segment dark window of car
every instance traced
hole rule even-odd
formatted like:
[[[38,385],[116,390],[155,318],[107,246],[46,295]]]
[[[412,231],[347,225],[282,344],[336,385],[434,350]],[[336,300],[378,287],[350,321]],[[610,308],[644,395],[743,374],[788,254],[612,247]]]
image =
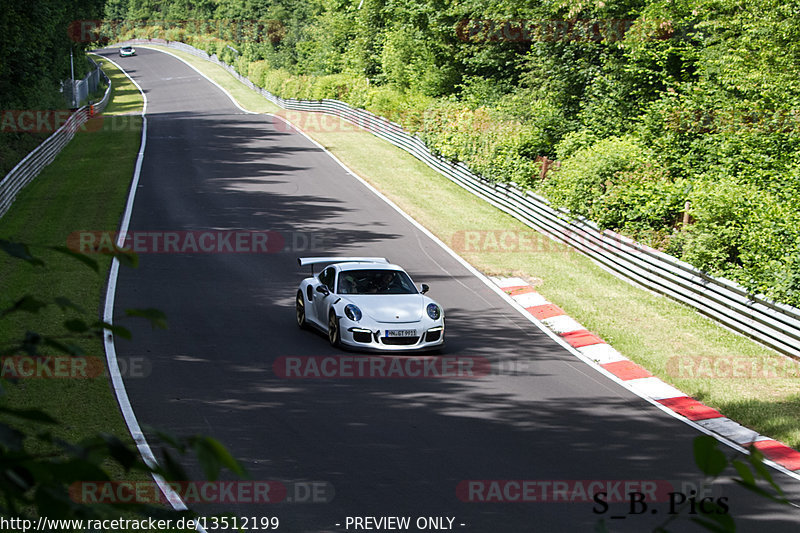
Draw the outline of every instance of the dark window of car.
[[[319,274],[319,281],[328,288],[332,293],[334,288],[334,283],[335,271],[333,267],[329,267]]]
[[[347,270],[340,273],[339,277],[337,294],[414,294],[418,292],[408,275],[404,271],[391,270],[372,269],[368,270]]]

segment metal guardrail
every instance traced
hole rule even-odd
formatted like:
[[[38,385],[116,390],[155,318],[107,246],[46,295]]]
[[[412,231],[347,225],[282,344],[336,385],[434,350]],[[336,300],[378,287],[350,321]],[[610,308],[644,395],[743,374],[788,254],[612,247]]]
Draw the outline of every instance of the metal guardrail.
[[[365,110],[354,108],[343,102],[335,100],[310,101],[280,98],[257,86],[216,57],[183,43],[161,41],[157,43],[193,54],[220,65],[238,79],[273,103],[285,109],[327,113],[337,116],[368,131],[413,155],[444,176],[538,231],[583,253],[617,276],[684,303],[733,330],[752,338],[784,354],[800,359],[800,309],[777,303],[749,293],[743,287],[726,279],[713,277],[682,261],[607,230],[601,230],[590,222],[572,217],[565,211],[552,208],[546,199],[518,188],[512,184],[494,183],[475,175],[463,163],[454,163],[431,152],[421,139],[408,133],[399,125]],[[150,41],[137,40],[131,42],[145,44]]]
[[[51,163],[78,130],[90,117],[90,106],[86,105],[73,112],[63,125],[59,128],[17,164],[0,182],[0,217],[4,216],[13,203],[18,193],[36,177],[44,167]],[[111,83],[107,76],[100,71],[108,86],[100,102],[94,104],[94,113],[98,114],[104,111],[108,103],[111,92]]]

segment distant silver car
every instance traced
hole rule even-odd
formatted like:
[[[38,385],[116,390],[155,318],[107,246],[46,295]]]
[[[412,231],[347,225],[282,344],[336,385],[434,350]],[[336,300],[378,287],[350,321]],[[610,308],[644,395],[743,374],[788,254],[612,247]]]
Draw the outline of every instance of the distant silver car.
[[[130,46],[124,46],[126,47],[121,47],[119,50],[119,56],[122,57],[128,57],[133,56],[137,53],[136,52],[134,48]]]
[[[405,270],[383,258],[365,257],[315,257],[298,259],[300,266],[312,266],[312,275],[301,282],[296,294],[296,321],[301,328],[312,326],[327,334],[330,344],[385,351],[405,351],[440,348],[444,343],[444,312],[441,306],[425,294],[429,287],[423,283],[418,290]],[[318,274],[313,276],[313,265],[328,265]]]

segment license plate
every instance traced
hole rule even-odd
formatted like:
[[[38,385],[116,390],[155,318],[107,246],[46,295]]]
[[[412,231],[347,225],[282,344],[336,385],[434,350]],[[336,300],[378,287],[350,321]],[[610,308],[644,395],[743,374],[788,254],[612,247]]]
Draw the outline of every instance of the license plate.
[[[412,337],[417,336],[416,330],[386,330],[386,337]]]

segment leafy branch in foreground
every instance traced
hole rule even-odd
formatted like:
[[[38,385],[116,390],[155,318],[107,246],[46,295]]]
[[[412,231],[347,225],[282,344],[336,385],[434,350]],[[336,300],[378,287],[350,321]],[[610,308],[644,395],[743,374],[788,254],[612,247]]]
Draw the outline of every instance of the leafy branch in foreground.
[[[37,355],[44,348],[75,356],[85,355],[84,350],[73,341],[80,339],[102,339],[105,330],[121,338],[130,339],[132,333],[126,328],[99,320],[87,321],[81,318],[70,318],[62,321],[63,331],[56,333],[47,333],[28,330],[21,339],[13,340],[10,344],[0,343],[0,357],[22,353],[29,355]],[[0,321],[16,313],[37,314],[48,307],[55,306],[62,312],[72,311],[85,316],[87,311],[65,296],[50,297],[43,299],[31,294],[25,294],[14,301],[7,307],[0,307]],[[35,267],[44,268],[46,263],[40,258],[32,254],[30,245],[0,238],[0,249],[13,258],[23,261]],[[42,250],[56,252],[75,259],[99,275],[101,265],[90,256],[76,252],[66,247],[52,246],[40,246]],[[166,328],[166,318],[161,311],[150,309],[132,309],[126,311],[127,316],[149,319],[153,327]],[[126,266],[135,268],[138,264],[138,257],[133,253],[116,247],[108,253]]]
[[[736,458],[740,455],[729,456],[719,449],[719,440],[709,435],[700,435],[693,440],[693,452],[696,465],[705,476],[701,490],[709,489],[722,475],[728,468],[734,468],[739,477],[732,478],[735,483],[758,496],[779,504],[799,507],[786,497],[780,486],[776,483],[764,461],[764,455],[758,448],[751,446],[747,455],[742,459]],[[668,533],[670,524],[680,519],[688,516],[691,521],[708,531],[719,533],[733,533],[737,530],[734,518],[730,514],[724,497],[713,501],[707,497],[699,502],[683,495],[682,500],[662,523],[653,529],[653,533]],[[595,528],[598,533],[605,533],[609,531],[605,522],[601,519]]]
[[[724,471],[730,467],[735,469],[739,477],[732,478],[734,482],[745,489],[761,497],[776,503],[797,507],[797,505],[788,499],[781,488],[773,478],[768,467],[764,462],[764,454],[753,445],[748,448],[749,454],[745,455],[744,459],[736,458],[740,455],[729,456],[719,449],[719,440],[709,435],[702,435],[695,438],[693,444],[695,461],[698,467],[709,479],[709,484],[720,477]],[[716,505],[710,512],[691,517],[691,521],[710,531],[721,532],[732,532],[736,530],[734,519],[728,514],[726,509],[721,509]],[[767,485],[770,489],[762,488],[763,484]]]
[[[190,479],[178,459],[189,454],[195,455],[208,481],[217,480],[223,468],[240,477],[247,477],[247,472],[222,444],[209,436],[176,437],[162,431],[153,431],[161,443],[161,464],[149,465],[143,461],[136,449],[116,436],[102,432],[75,441],[60,436],[69,424],[55,418],[40,408],[24,408],[8,405],[6,384],[19,385],[20,380],[0,380],[0,515],[12,518],[94,519],[139,516],[175,519],[197,515],[190,511],[174,511],[157,498],[152,501],[139,501],[135,498],[85,501],[81,497],[82,486],[113,486],[121,476],[143,479],[155,474],[168,482],[180,483]],[[87,311],[65,296],[41,298],[31,294],[26,294],[0,307],[0,321],[23,314],[34,316],[51,306],[62,312],[75,312],[80,316],[64,319],[58,332],[28,330],[21,339],[0,343],[0,357],[36,356],[44,349],[71,357],[81,357],[85,351],[78,343],[86,339],[102,339],[108,332],[126,339],[132,338],[128,329],[99,320],[86,320]],[[47,268],[45,262],[31,252],[32,246],[0,238],[0,249],[10,257],[38,268]],[[166,316],[158,309],[126,309],[126,316],[147,319],[154,328],[167,328]],[[63,247],[42,246],[43,249],[72,257],[99,275],[102,269],[95,259]],[[138,262],[135,254],[118,248],[110,253],[124,265],[136,267]]]

